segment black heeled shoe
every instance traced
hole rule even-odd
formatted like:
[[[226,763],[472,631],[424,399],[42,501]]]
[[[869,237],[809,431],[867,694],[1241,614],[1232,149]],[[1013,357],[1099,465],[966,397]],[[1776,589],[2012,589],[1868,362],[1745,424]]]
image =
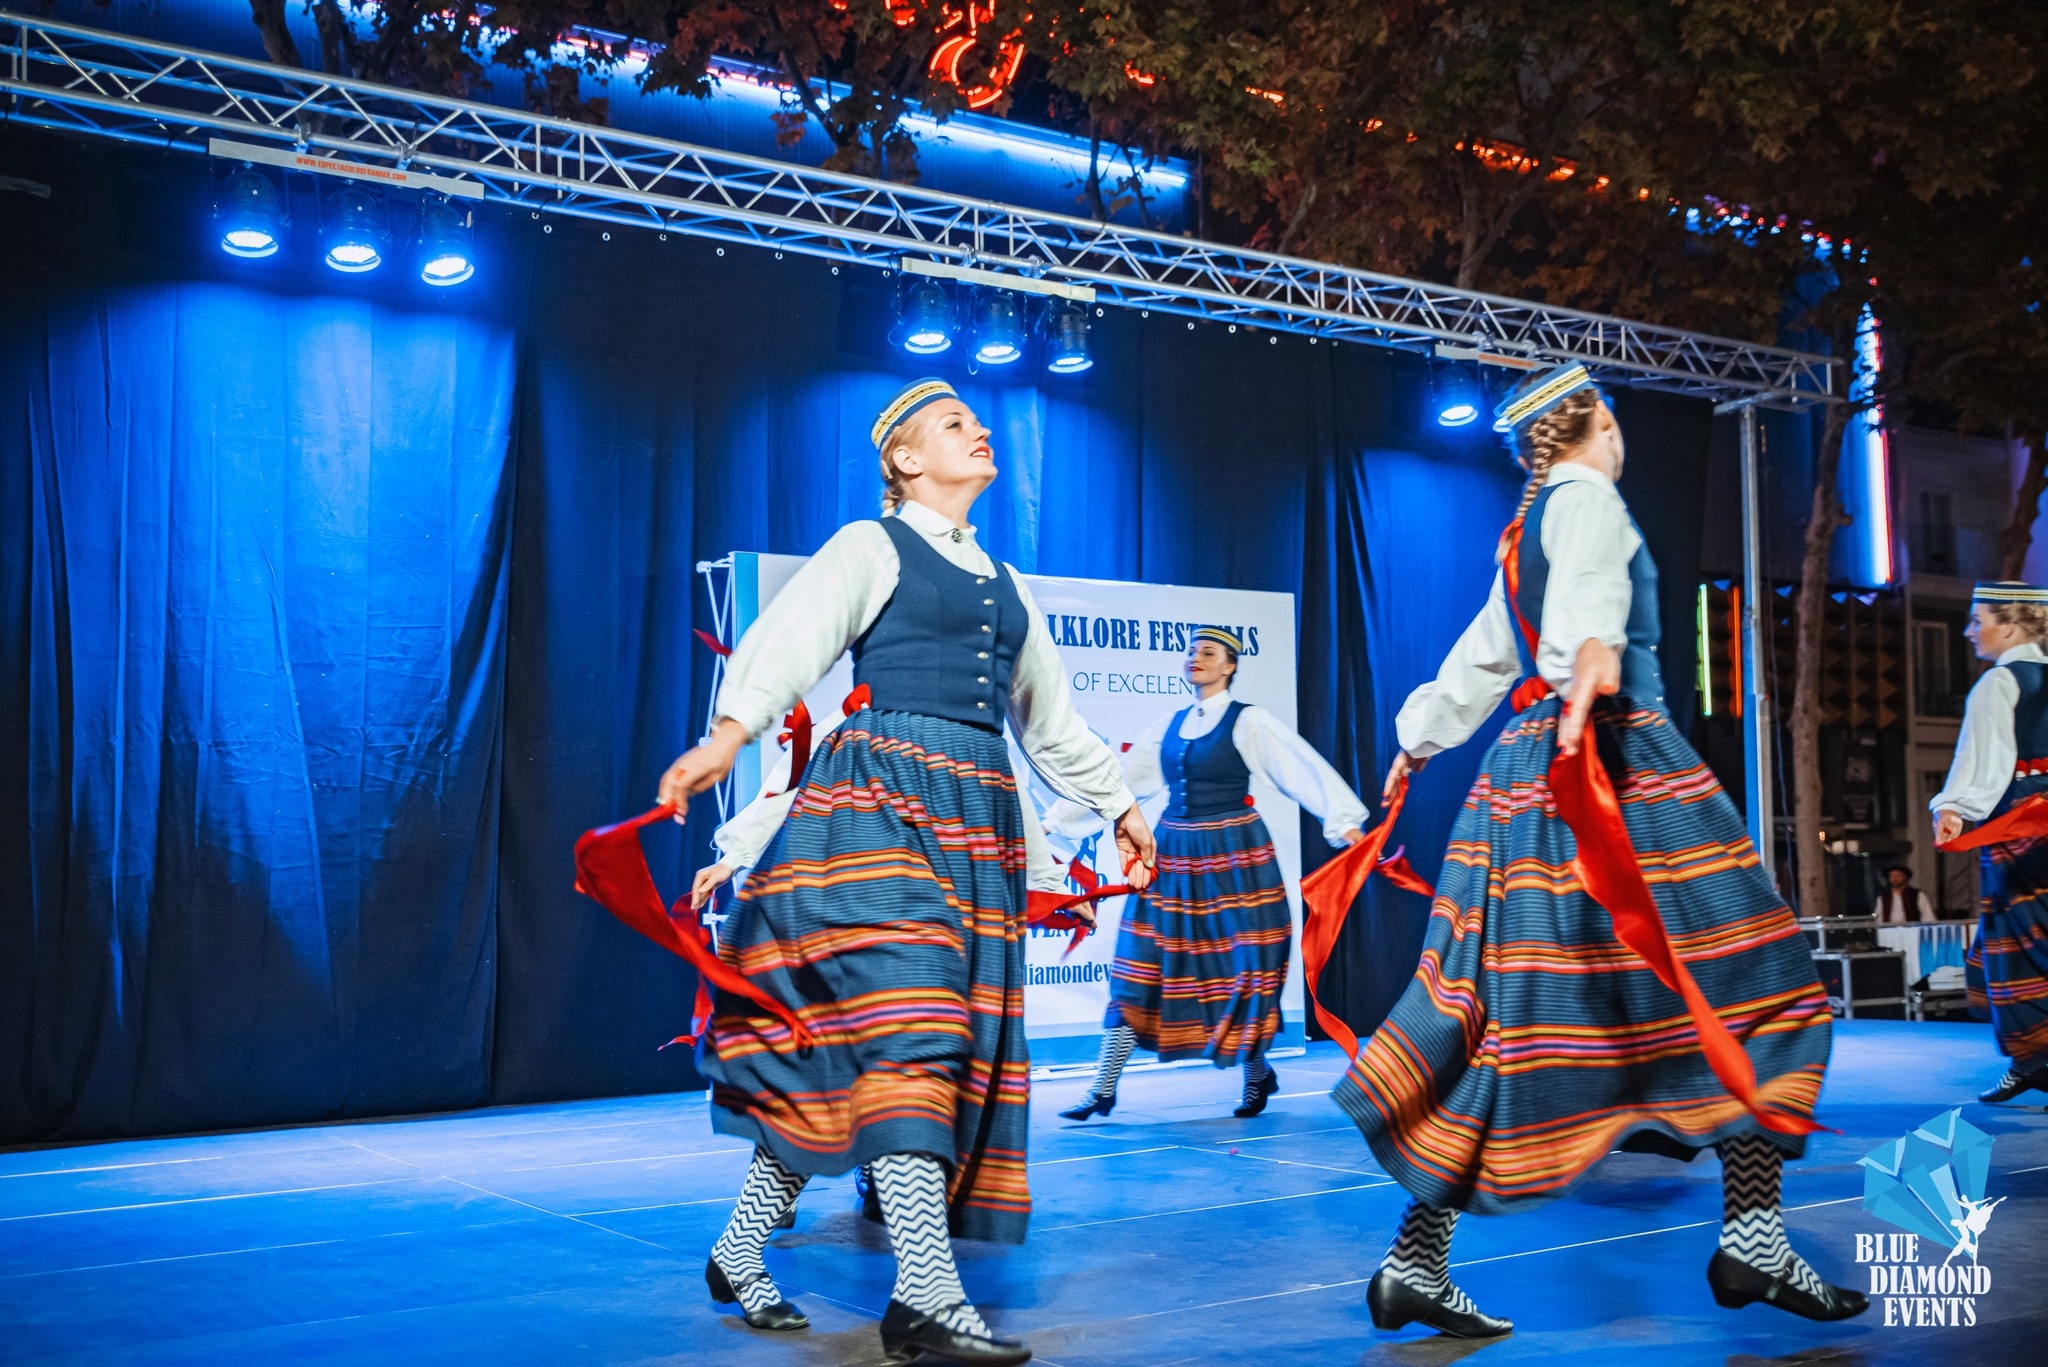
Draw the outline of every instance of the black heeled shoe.
[[[1513,1333],[1513,1322],[1476,1311],[1464,1312],[1418,1290],[1382,1269],[1369,1283],[1367,1294],[1369,1312],[1374,1326],[1383,1331],[1397,1330],[1410,1323],[1420,1323],[1437,1330],[1444,1335],[1457,1338],[1491,1338]]]
[[[795,1228],[795,1208],[793,1204],[775,1223],[774,1228],[778,1230],[786,1230]]]
[[[1236,1118],[1252,1118],[1262,1113],[1269,1099],[1277,1090],[1279,1085],[1277,1074],[1269,1065],[1263,1079],[1257,1084],[1252,1096],[1234,1109],[1233,1113]]]
[[[880,1333],[885,1352],[891,1362],[909,1362],[926,1355],[945,1361],[967,1364],[1011,1365],[1024,1363],[1032,1357],[1031,1350],[1019,1341],[963,1333],[949,1328],[933,1315],[919,1312],[892,1298],[881,1322]]]
[[[2039,1090],[2048,1091],[2048,1067],[2039,1067],[2027,1072],[2011,1069],[1999,1083],[1978,1094],[1978,1100],[1985,1104],[1998,1104],[2006,1102],[2029,1090]]]
[[[1735,1309],[1759,1301],[1815,1321],[1838,1321],[1862,1314],[1868,1307],[1868,1297],[1852,1289],[1824,1284],[1824,1293],[1817,1297],[1781,1277],[1767,1273],[1717,1249],[1707,1268],[1707,1277],[1715,1302],[1725,1308]]]
[[[753,1328],[774,1331],[791,1331],[808,1328],[810,1321],[794,1304],[784,1299],[759,1311],[741,1310],[746,1323]],[[736,1304],[740,1301],[737,1292],[724,1270],[712,1259],[707,1259],[704,1276],[712,1299],[719,1304]]]
[[[1117,1098],[1113,1092],[1106,1096],[1099,1096],[1092,1092],[1079,1105],[1063,1110],[1058,1113],[1062,1118],[1072,1121],[1084,1121],[1098,1114],[1107,1117],[1113,1110]]]
[[[878,1225],[885,1225],[885,1220],[877,1189],[867,1169],[863,1167],[857,1171],[855,1186],[861,1200],[861,1219]]]

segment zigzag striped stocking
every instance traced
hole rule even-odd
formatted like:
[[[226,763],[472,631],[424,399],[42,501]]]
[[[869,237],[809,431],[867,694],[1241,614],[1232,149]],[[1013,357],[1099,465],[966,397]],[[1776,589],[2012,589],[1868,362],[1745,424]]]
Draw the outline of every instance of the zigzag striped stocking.
[[[1101,1042],[1098,1064],[1098,1073],[1090,1095],[1096,1098],[1115,1097],[1120,1076],[1136,1044],[1135,1032],[1130,1026],[1121,1024],[1106,1031]]]
[[[762,1252],[783,1214],[792,1208],[808,1178],[790,1172],[765,1148],[757,1148],[732,1216],[712,1250],[711,1257],[725,1273],[745,1310],[755,1313],[784,1299],[765,1267]]]
[[[1400,1281],[1462,1314],[1479,1313],[1474,1302],[1448,1278],[1448,1252],[1459,1212],[1410,1199],[1395,1239],[1379,1266]]]
[[[892,1298],[920,1312],[931,1315],[953,1331],[991,1338],[988,1327],[967,1299],[951,1249],[947,1218],[945,1168],[928,1154],[890,1154],[873,1160],[869,1165],[898,1267]]]
[[[1766,1273],[1785,1278],[1801,1290],[1823,1298],[1826,1294],[1825,1282],[1791,1248],[1784,1229],[1781,1196],[1783,1153],[1774,1143],[1754,1131],[1722,1142],[1718,1147],[1723,1166],[1724,1222],[1718,1246],[1732,1257]]]

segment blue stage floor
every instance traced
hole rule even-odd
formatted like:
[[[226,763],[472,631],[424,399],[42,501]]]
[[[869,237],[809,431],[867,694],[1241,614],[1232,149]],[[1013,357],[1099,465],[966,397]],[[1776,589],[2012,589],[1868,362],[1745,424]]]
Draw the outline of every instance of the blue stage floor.
[[[969,1291],[1000,1330],[1024,1336],[1052,1367],[1371,1363],[1424,1367],[1475,1355],[1489,1365],[1543,1359],[1632,1364],[2040,1362],[2048,1355],[2048,1096],[1997,1109],[1964,1101],[2001,1072],[1983,1027],[1860,1023],[1840,1026],[1822,1118],[1844,1133],[1821,1135],[1787,1177],[1788,1222],[1796,1245],[1831,1279],[1867,1286],[1853,1236],[1889,1228],[1860,1210],[1861,1155],[1954,1105],[1995,1139],[1988,1195],[2006,1196],[1981,1244],[1993,1281],[1972,1329],[1887,1328],[1877,1307],[1860,1321],[1819,1326],[1761,1307],[1726,1313],[1712,1305],[1703,1277],[1721,1215],[1717,1165],[1615,1155],[1565,1200],[1529,1216],[1463,1222],[1454,1251],[1459,1282],[1485,1307],[1519,1321],[1514,1337],[1484,1346],[1373,1331],[1363,1291],[1404,1199],[1325,1095],[1342,1062],[1328,1044],[1279,1063],[1284,1092],[1262,1118],[1231,1119],[1237,1077],[1197,1067],[1131,1073],[1112,1121],[1068,1126],[1053,1114],[1085,1088],[1079,1075],[1039,1083],[1034,1101],[1032,1239],[1018,1250],[959,1244]],[[799,1336],[759,1335],[707,1302],[700,1270],[748,1159],[742,1147],[710,1133],[701,1093],[471,1112],[407,1120],[0,1153],[0,1360],[12,1363],[366,1362],[848,1364],[881,1362],[875,1327],[893,1276],[884,1236],[858,1219],[847,1178],[813,1183],[768,1263],[815,1325]]]

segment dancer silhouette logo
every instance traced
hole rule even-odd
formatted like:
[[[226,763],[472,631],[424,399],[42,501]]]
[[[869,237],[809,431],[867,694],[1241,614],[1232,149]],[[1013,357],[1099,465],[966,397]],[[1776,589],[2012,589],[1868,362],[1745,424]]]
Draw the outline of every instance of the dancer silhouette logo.
[[[1884,1324],[1913,1327],[1966,1327],[1977,1322],[1976,1300],[1991,1289],[1991,1269],[1980,1260],[1980,1241],[2001,1198],[1985,1199],[1992,1138],[1962,1119],[1958,1108],[1941,1114],[1900,1139],[1886,1143],[1858,1160],[1866,1172],[1862,1207],[1905,1233],[1857,1234],[1856,1259],[1870,1269],[1870,1296],[1884,1302]],[[1936,1263],[1928,1245],[1946,1249],[1946,1256]]]

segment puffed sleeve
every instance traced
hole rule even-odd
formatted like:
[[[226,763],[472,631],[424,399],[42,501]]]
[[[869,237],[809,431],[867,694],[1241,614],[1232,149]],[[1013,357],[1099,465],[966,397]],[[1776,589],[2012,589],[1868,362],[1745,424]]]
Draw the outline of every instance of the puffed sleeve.
[[[1019,747],[1051,788],[1061,796],[1089,808],[1112,821],[1136,802],[1123,779],[1116,755],[1091,731],[1074,706],[1065,667],[1032,595],[1014,568],[1004,565],[1023,603],[1029,622],[1026,640],[1013,669],[1008,718]]]
[[[893,544],[878,522],[855,522],[842,527],[806,562],[761,613],[728,660],[716,707],[719,716],[740,723],[750,740],[776,723],[834,664],[879,615],[896,589],[900,566]]]
[[[1943,789],[1929,803],[1932,813],[1953,810],[1969,821],[1982,821],[1990,815],[2012,783],[2017,755],[2014,717],[2020,689],[2011,669],[1993,668],[1980,677],[1970,690],[1956,752]]]
[[[1164,736],[1175,714],[1162,715],[1149,726],[1122,756],[1124,781],[1139,801],[1145,801],[1163,790],[1165,786],[1161,757]]]
[[[1567,697],[1579,646],[1592,638],[1618,651],[1624,647],[1633,593],[1628,566],[1642,542],[1618,493],[1611,486],[1575,479],[1553,490],[1541,524],[1542,549],[1549,563],[1537,654],[1537,669],[1562,697]]]
[[[1396,734],[1403,751],[1420,759],[1464,744],[1499,705],[1520,675],[1521,665],[1506,600],[1503,577],[1497,572],[1485,605],[1454,644],[1434,679],[1410,693],[1396,719]]]
[[[722,863],[733,869],[752,868],[785,819],[795,797],[794,790],[758,796],[712,834],[712,843]]]
[[[1240,712],[1231,737],[1253,775],[1270,783],[1285,796],[1322,820],[1325,838],[1334,846],[1342,846],[1345,833],[1363,827],[1368,807],[1321,755],[1271,713],[1261,708],[1248,706]]]

